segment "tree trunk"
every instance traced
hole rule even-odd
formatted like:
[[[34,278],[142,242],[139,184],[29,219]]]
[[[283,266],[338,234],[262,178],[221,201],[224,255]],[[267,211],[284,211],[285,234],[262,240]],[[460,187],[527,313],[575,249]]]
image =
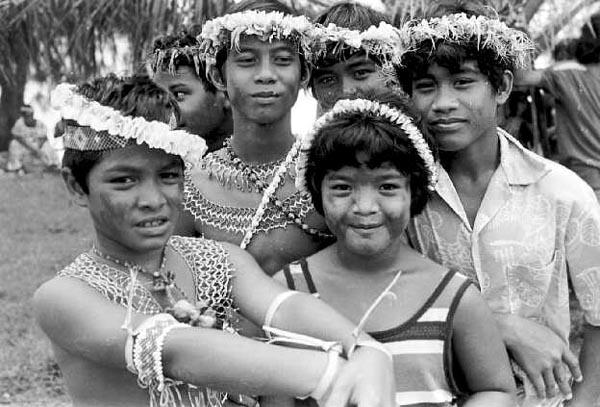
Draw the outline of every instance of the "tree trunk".
[[[24,69],[23,72],[15,82],[11,83],[0,83],[1,90],[0,101],[0,152],[7,151],[12,138],[11,129],[18,118],[20,114],[20,108],[23,103],[23,98],[26,79],[26,74]]]

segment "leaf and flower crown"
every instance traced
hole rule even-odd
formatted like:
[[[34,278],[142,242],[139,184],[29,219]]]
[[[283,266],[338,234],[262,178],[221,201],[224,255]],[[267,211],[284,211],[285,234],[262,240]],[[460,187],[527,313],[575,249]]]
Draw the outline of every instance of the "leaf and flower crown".
[[[221,49],[239,49],[240,40],[243,35],[259,37],[262,41],[269,41],[284,40],[292,42],[297,47],[299,52],[307,57],[310,53],[310,42],[314,32],[314,26],[305,16],[294,16],[275,11],[271,12],[251,10],[229,14],[208,21],[203,25],[201,33],[197,38],[201,44],[201,48],[207,69],[216,64],[216,56]]]
[[[406,49],[406,55],[416,51],[425,44],[429,42],[432,49],[436,47],[439,41],[448,43],[463,44],[474,43],[478,50],[488,49],[497,55],[499,59],[516,69],[528,67],[531,53],[535,48],[534,44],[526,33],[509,27],[503,22],[496,18],[491,18],[484,16],[469,16],[463,12],[439,17],[409,22],[400,30],[403,43]]]
[[[170,154],[175,154],[190,162],[194,162],[202,157],[207,149],[205,141],[200,137],[181,130],[172,129],[177,123],[168,124],[158,121],[148,121],[141,117],[126,116],[117,110],[89,99],[78,93],[76,85],[64,83],[57,86],[51,96],[52,106],[60,112],[62,118],[77,122],[78,126],[67,126],[63,137],[65,147],[81,151],[96,151],[122,148],[134,142],[138,144],[146,143],[150,148],[161,149]]]
[[[178,64],[177,61],[181,58],[186,58],[190,66],[193,66],[195,73],[199,76],[202,69],[204,69],[204,66],[201,60],[201,51],[200,44],[196,45],[191,45],[179,46],[175,45],[163,48],[156,48],[147,58],[147,62],[152,72],[155,73],[160,70],[163,66],[167,68],[168,73],[173,74],[176,72]]]
[[[435,190],[438,176],[436,162],[430,147],[423,135],[411,118],[399,110],[387,104],[372,100],[366,99],[358,98],[356,99],[342,99],[337,102],[333,108],[319,118],[313,126],[312,131],[303,136],[301,143],[301,152],[296,165],[297,170],[296,183],[296,188],[305,193],[309,192],[306,182],[306,170],[308,162],[308,153],[316,136],[322,128],[335,118],[349,114],[360,113],[383,118],[387,120],[394,125],[399,126],[406,135],[422,160],[426,169],[428,182],[427,188],[432,191]]]
[[[311,44],[311,51],[312,55],[316,61],[323,58],[329,53],[340,54],[347,50],[358,52],[362,50],[369,56],[374,56],[379,60],[384,71],[392,71],[392,66],[400,63],[402,55],[404,51],[404,45],[401,41],[400,30],[385,22],[380,22],[379,26],[372,25],[366,31],[360,31],[338,26],[332,23],[328,24],[327,26],[316,24]]]

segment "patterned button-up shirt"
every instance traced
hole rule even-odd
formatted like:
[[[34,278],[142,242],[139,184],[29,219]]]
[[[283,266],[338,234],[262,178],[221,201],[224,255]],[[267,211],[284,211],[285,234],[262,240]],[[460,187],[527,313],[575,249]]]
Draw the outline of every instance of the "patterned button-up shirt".
[[[412,220],[407,232],[411,245],[432,259],[471,278],[480,287],[482,294],[494,312],[515,314],[545,324],[567,342],[570,329],[568,278],[572,281],[575,292],[585,313],[585,320],[592,325],[600,326],[600,207],[590,187],[570,170],[525,149],[507,133],[499,129],[500,153],[500,165],[493,174],[472,227],[457,193],[447,173],[439,165],[440,175],[437,190],[423,212]]]

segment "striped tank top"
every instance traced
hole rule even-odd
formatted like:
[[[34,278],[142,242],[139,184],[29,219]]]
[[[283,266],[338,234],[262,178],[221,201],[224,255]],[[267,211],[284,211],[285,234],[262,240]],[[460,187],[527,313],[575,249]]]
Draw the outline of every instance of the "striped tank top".
[[[382,331],[368,332],[373,338],[383,343],[393,356],[396,390],[396,406],[422,407],[454,406],[460,396],[465,394],[462,374],[454,374],[452,362],[452,327],[454,314],[462,296],[470,283],[467,278],[453,271],[448,271],[439,284],[420,309],[405,322],[396,327]],[[285,267],[283,271],[288,287],[295,290],[297,278],[302,278],[309,293],[317,297],[319,295],[304,258]]]

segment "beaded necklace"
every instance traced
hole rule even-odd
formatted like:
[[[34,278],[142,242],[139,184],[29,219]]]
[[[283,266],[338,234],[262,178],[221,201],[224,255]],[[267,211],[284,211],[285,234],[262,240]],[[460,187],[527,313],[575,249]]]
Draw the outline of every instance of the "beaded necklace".
[[[91,247],[91,252],[98,257],[116,264],[127,269],[132,275],[136,275],[141,272],[152,276],[152,291],[157,292],[163,292],[166,296],[170,306],[175,303],[175,298],[172,291],[176,289],[181,297],[183,294],[179,288],[175,285],[175,274],[169,269],[165,270],[166,260],[166,256],[163,252],[160,268],[153,272],[149,272],[142,267],[134,263],[124,260],[119,259],[102,252],[95,245]]]
[[[307,234],[323,239],[331,238],[330,234],[324,233],[304,223],[301,214],[286,206],[275,194],[278,188],[284,183],[286,176],[295,179],[295,171],[288,171],[289,168],[293,168],[300,151],[301,141],[297,139],[284,158],[265,164],[249,164],[243,161],[234,151],[231,144],[231,138],[229,138],[221,151],[223,156],[214,153],[206,156],[203,168],[208,170],[209,176],[214,176],[221,185],[230,187],[234,184],[241,192],[254,191],[262,194],[261,200],[251,219],[247,228],[243,231],[244,235],[240,247],[245,249],[257,231],[269,204],[271,204],[291,222],[295,224]],[[272,176],[270,184],[264,181]]]

